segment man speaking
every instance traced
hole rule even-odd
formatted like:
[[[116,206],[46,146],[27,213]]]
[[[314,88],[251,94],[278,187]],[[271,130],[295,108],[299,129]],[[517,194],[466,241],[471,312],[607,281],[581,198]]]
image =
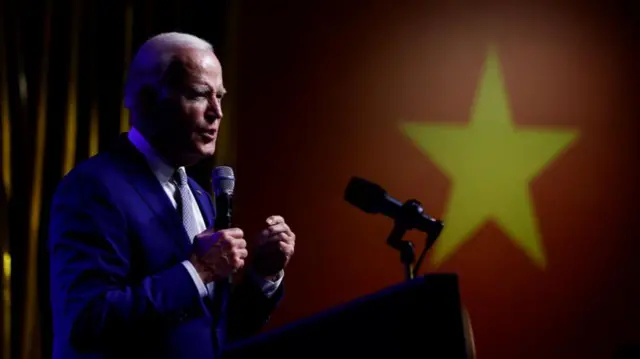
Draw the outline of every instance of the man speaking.
[[[54,196],[49,236],[51,297],[54,329],[53,358],[215,358],[224,344],[257,333],[266,322],[282,295],[284,269],[294,252],[295,236],[281,216],[265,218],[265,229],[260,233],[252,263],[244,265],[248,254],[244,231],[238,228],[214,229],[214,205],[209,195],[186,175],[184,168],[214,154],[217,134],[222,117],[221,101],[224,95],[221,66],[209,43],[194,36],[180,33],[167,33],[155,36],[142,45],[133,59],[125,88],[125,103],[131,114],[132,131],[122,135],[115,147],[80,164],[63,179]],[[242,281],[231,285],[228,277],[245,266],[246,271]]]

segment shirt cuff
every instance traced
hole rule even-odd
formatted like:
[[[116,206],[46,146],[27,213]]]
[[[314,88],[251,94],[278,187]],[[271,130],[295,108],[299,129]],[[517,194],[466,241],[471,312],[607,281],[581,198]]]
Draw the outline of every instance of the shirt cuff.
[[[208,296],[208,291],[206,286],[200,277],[197,271],[191,262],[187,260],[186,260],[182,262],[182,263],[189,273],[193,280],[197,288],[201,298]]]
[[[284,272],[282,269],[276,276],[275,280],[267,280],[260,276],[255,273],[256,272],[251,271],[251,275],[254,280],[260,287],[262,291],[265,295],[268,298],[272,297],[276,292],[281,284],[284,276]]]

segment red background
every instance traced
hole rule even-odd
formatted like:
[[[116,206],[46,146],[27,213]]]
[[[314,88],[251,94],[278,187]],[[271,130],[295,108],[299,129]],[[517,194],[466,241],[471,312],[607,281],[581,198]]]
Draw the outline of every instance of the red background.
[[[237,200],[235,207],[239,222],[248,232],[257,232],[267,215],[282,214],[298,236],[297,252],[286,273],[286,298],[270,322],[273,328],[402,281],[402,270],[397,252],[384,243],[393,223],[388,218],[362,213],[341,199],[350,176],[362,176],[378,183],[399,199],[418,198],[433,216],[442,216],[450,191],[450,181],[398,128],[399,121],[467,122],[484,60],[491,44],[497,49],[516,126],[541,125],[579,128],[579,139],[529,184],[549,265],[544,270],[535,266],[494,223],[487,223],[449,259],[436,269],[427,263],[421,272],[454,272],[460,275],[462,298],[471,315],[479,358],[608,358],[620,344],[640,341],[640,312],[635,304],[640,300],[639,232],[637,222],[640,177],[636,160],[639,150],[637,57],[632,53],[634,36],[621,6],[611,3],[606,6],[571,5],[559,2],[529,6],[506,1],[435,4],[424,1],[348,1],[253,2],[241,7],[237,77],[238,102],[235,117],[237,133]],[[408,238],[422,245],[422,235],[412,233]]]

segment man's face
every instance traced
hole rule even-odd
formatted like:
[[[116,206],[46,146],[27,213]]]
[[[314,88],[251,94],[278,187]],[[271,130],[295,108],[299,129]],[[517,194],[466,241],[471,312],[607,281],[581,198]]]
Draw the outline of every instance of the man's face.
[[[176,61],[168,68],[163,81],[163,89],[160,94],[160,104],[155,121],[159,121],[163,132],[161,138],[165,143],[159,145],[172,155],[173,160],[183,165],[193,164],[203,158],[214,155],[219,126],[222,116],[221,100],[225,92],[223,85],[221,65],[213,52],[200,50],[188,50],[180,55],[180,61]]]

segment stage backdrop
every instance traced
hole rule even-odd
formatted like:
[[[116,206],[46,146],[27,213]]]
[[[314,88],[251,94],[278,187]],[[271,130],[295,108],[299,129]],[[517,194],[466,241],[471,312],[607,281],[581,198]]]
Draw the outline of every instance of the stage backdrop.
[[[421,272],[453,272],[459,274],[463,299],[471,315],[479,359],[610,358],[620,345],[640,340],[639,232],[637,223],[640,176],[636,159],[640,152],[638,110],[638,57],[630,50],[638,43],[637,14],[619,3],[588,7],[548,1],[500,2],[353,1],[264,2],[241,6],[237,71],[237,184],[236,219],[249,233],[256,233],[268,215],[282,214],[298,235],[297,253],[286,274],[286,298],[271,322],[273,328],[403,281],[398,253],[384,243],[393,221],[364,213],[343,201],[343,190],[352,174],[377,182],[399,199],[418,198],[427,212],[446,221],[445,229]],[[422,247],[424,238],[412,233],[409,237]]]

